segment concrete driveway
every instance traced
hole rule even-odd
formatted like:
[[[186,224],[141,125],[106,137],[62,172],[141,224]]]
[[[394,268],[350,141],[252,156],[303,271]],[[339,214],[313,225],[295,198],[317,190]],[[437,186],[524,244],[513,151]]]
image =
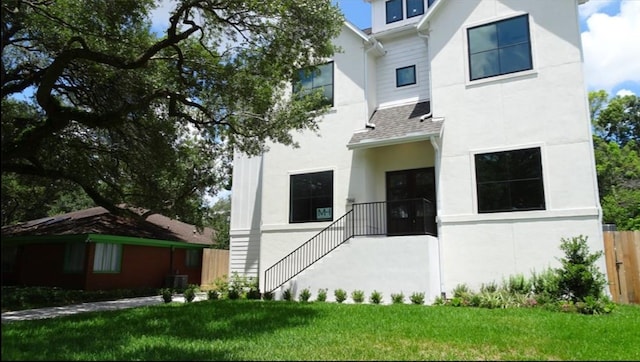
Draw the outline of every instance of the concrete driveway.
[[[162,296],[157,296],[139,297],[122,299],[118,300],[78,304],[59,307],[52,307],[6,312],[2,313],[2,323],[24,320],[42,319],[93,311],[105,311],[139,307],[163,303]],[[193,302],[204,300],[207,298],[206,293],[197,293]],[[181,294],[173,296],[173,302],[185,302],[184,296]]]

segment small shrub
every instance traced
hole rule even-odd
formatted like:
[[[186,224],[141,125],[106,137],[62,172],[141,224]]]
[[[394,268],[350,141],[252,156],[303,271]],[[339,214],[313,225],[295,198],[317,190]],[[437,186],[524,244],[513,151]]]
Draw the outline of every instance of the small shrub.
[[[306,288],[302,290],[299,295],[299,301],[302,302],[308,302],[311,296],[311,293],[309,289],[307,288]]]
[[[229,289],[227,292],[227,298],[231,300],[236,300],[240,298],[241,296],[239,291],[235,289]]]
[[[273,292],[266,292],[262,294],[262,299],[268,301],[269,301],[273,300],[274,296]]]
[[[491,293],[495,292],[498,290],[498,286],[497,283],[493,282],[489,282],[491,283],[483,283],[480,288],[480,292],[482,293],[486,292]]]
[[[321,302],[325,302],[327,297],[327,289],[322,289],[322,288],[318,290],[318,292],[317,296],[316,301]]]
[[[228,297],[229,285],[227,275],[223,275],[222,277],[219,277],[214,280],[214,290],[218,291],[219,298],[221,298]]]
[[[370,294],[369,301],[374,304],[379,304],[382,302],[383,298],[382,293],[379,292],[375,290]]]
[[[197,292],[199,292],[199,286],[194,284],[190,284],[185,289],[183,293],[184,299],[185,297],[185,302],[192,302],[195,298]]]
[[[344,290],[339,288],[334,291],[334,295],[336,300],[336,302],[341,303],[345,301],[347,297],[347,292]]]
[[[441,296],[437,296],[439,297],[436,297],[433,303],[434,306],[443,306],[447,304],[447,302],[445,298]]]
[[[602,250],[595,253],[590,253],[587,243],[587,237],[581,235],[570,239],[561,239],[561,243],[560,247],[565,253],[565,257],[558,260],[562,263],[562,268],[557,269],[560,293],[565,297],[574,302],[583,301],[589,296],[599,299],[603,294],[603,289],[607,282],[605,276],[598,268],[595,263],[603,254]]]
[[[365,297],[364,291],[360,290],[355,290],[351,293],[351,297],[354,302],[354,303],[358,303],[358,304],[363,302]]]
[[[173,290],[170,288],[162,288],[160,289],[159,290],[159,294],[161,295],[164,302],[165,303],[169,303],[172,301],[173,297]]]
[[[282,294],[282,300],[287,301],[293,301],[293,295],[291,289],[292,288],[288,288],[284,290]]]
[[[532,289],[532,285],[531,281],[522,274],[518,274],[514,275],[510,275],[508,279],[504,283],[504,288],[513,294],[527,294],[531,293]]]
[[[210,290],[208,291],[207,292],[207,296],[208,300],[218,300],[220,297],[220,295],[218,291],[216,290]]]
[[[411,300],[412,304],[420,305],[424,304],[425,297],[425,293],[421,292],[413,292],[410,297],[410,302]]]
[[[401,292],[399,293],[392,293],[391,295],[391,299],[393,304],[403,304],[404,302],[405,297],[403,293]]]

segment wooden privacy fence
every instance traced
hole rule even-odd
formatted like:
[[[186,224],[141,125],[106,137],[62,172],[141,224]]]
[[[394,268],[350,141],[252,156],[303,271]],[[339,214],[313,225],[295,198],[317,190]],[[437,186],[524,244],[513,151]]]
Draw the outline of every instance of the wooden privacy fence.
[[[640,231],[603,231],[606,263],[609,286],[613,301],[626,304],[631,303],[640,304]]]
[[[229,250],[215,249],[203,249],[202,271],[201,278],[201,286],[203,287],[212,286],[215,280],[228,274],[229,270]]]

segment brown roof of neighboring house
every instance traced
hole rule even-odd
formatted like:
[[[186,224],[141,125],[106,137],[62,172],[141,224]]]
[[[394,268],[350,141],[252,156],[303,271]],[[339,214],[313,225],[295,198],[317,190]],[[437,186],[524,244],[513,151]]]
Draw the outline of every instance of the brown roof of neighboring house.
[[[362,131],[355,132],[348,144],[348,148],[357,148],[383,144],[384,143],[390,144],[404,142],[411,139],[424,139],[430,136],[439,134],[442,125],[442,121],[435,121],[430,117],[422,117],[430,113],[430,102],[426,101],[416,103],[375,110],[369,122],[373,126]]]
[[[210,228],[205,228],[201,231],[196,230],[195,226],[157,214],[153,214],[142,220],[115,215],[100,206],[87,209],[2,227],[1,233],[2,237],[25,236],[75,235],[82,234],[97,234],[134,237],[184,242],[209,245],[213,244],[212,238],[214,231]]]

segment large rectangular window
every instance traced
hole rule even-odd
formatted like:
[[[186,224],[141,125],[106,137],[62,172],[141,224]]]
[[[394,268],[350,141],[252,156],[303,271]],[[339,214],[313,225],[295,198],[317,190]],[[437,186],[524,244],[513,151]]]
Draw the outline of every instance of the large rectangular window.
[[[323,96],[323,104],[333,106],[334,100],[334,82],[333,61],[310,68],[307,68],[299,70],[297,76],[296,83],[294,86],[294,93],[300,95],[305,95],[317,91],[321,91]]]
[[[415,65],[405,67],[396,69],[396,86],[399,87],[416,84],[416,74]]]
[[[478,204],[478,212],[483,213],[534,210],[545,210],[545,202],[540,148],[530,148],[518,150],[478,154],[475,155],[475,162]]]
[[[96,243],[95,250],[93,270],[94,272],[109,273],[116,273],[120,272],[122,253],[122,244],[116,244]]]
[[[403,0],[387,0],[385,6],[386,4],[386,22],[387,24],[402,20],[403,18],[403,3],[402,5]]]
[[[85,259],[86,243],[82,242],[77,242],[73,243],[68,243],[65,249],[64,272],[69,273],[82,273],[84,270]]]
[[[290,175],[290,223],[304,222],[327,221],[333,220],[333,171],[326,171],[313,173],[294,175]]]
[[[407,12],[406,17],[408,18],[421,15],[424,14],[424,0],[406,0],[407,8]]]
[[[484,25],[467,29],[468,40],[469,58],[470,79],[474,80],[532,69],[532,62],[528,14]]]

